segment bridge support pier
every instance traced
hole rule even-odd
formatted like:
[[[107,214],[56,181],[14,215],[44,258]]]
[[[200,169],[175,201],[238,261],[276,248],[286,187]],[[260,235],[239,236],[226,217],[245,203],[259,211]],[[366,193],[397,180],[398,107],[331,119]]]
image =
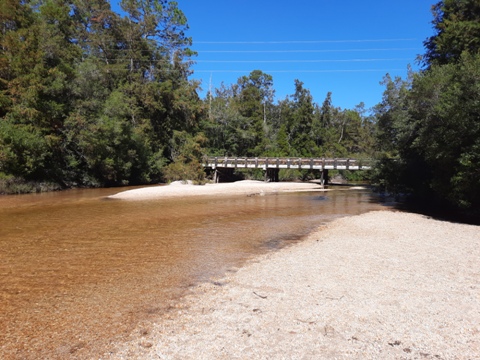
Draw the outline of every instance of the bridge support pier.
[[[327,185],[328,185],[329,176],[328,173],[328,169],[325,169],[321,170],[321,176],[320,181],[322,186]]]
[[[267,168],[265,171],[265,182],[278,182],[279,180],[279,169],[275,168]]]

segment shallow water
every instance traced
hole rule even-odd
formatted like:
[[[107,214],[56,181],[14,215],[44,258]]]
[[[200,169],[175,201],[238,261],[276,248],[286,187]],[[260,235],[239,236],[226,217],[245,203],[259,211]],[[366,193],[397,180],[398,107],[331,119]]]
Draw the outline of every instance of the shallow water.
[[[192,285],[217,278],[237,268],[256,255],[277,249],[297,241],[321,224],[342,216],[358,214],[381,208],[368,191],[349,191],[341,190],[323,193],[299,193],[262,196],[198,197],[132,202],[105,199],[120,189],[93,189],[44,194],[0,197],[0,348],[0,359],[75,358],[99,358],[117,342],[125,340],[140,321],[157,317],[168,310]]]

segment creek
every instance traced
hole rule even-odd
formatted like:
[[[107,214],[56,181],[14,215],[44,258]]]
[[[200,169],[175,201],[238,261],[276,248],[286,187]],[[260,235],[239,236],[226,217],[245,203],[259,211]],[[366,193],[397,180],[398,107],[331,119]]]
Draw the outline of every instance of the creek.
[[[318,226],[340,217],[359,214],[383,208],[368,190],[337,190],[326,192],[306,192],[258,196],[230,196],[174,198],[151,201],[120,201],[105,198],[124,189],[81,189],[52,193],[0,197],[0,359],[77,358],[101,358],[117,342],[124,342],[141,321],[153,321],[172,308],[195,284],[220,278],[229,272],[233,272],[255,256],[279,249],[299,241]]]

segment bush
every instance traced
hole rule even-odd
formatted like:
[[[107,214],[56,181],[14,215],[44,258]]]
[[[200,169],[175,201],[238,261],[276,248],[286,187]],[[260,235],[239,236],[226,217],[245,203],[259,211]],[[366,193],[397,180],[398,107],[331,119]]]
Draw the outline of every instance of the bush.
[[[0,174],[0,194],[5,195],[21,194],[32,193],[37,193],[51,191],[61,190],[63,188],[58,184],[47,182],[42,182],[26,181],[21,178],[12,176],[8,176],[4,174]]]
[[[197,161],[192,161],[188,163],[178,161],[170,164],[164,168],[164,177],[167,182],[180,181],[185,181],[190,180],[197,184],[205,184],[206,181],[205,172],[201,164]]]

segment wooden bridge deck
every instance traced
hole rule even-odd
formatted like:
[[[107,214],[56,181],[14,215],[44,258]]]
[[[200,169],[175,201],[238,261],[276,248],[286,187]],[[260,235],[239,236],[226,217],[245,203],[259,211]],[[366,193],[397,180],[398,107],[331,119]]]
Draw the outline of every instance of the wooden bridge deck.
[[[204,159],[203,166],[214,170],[218,168],[257,168],[265,170],[270,169],[294,169],[327,170],[370,170],[372,167],[372,160],[345,159],[323,158],[270,158],[266,157],[252,158],[228,157],[209,157]]]

